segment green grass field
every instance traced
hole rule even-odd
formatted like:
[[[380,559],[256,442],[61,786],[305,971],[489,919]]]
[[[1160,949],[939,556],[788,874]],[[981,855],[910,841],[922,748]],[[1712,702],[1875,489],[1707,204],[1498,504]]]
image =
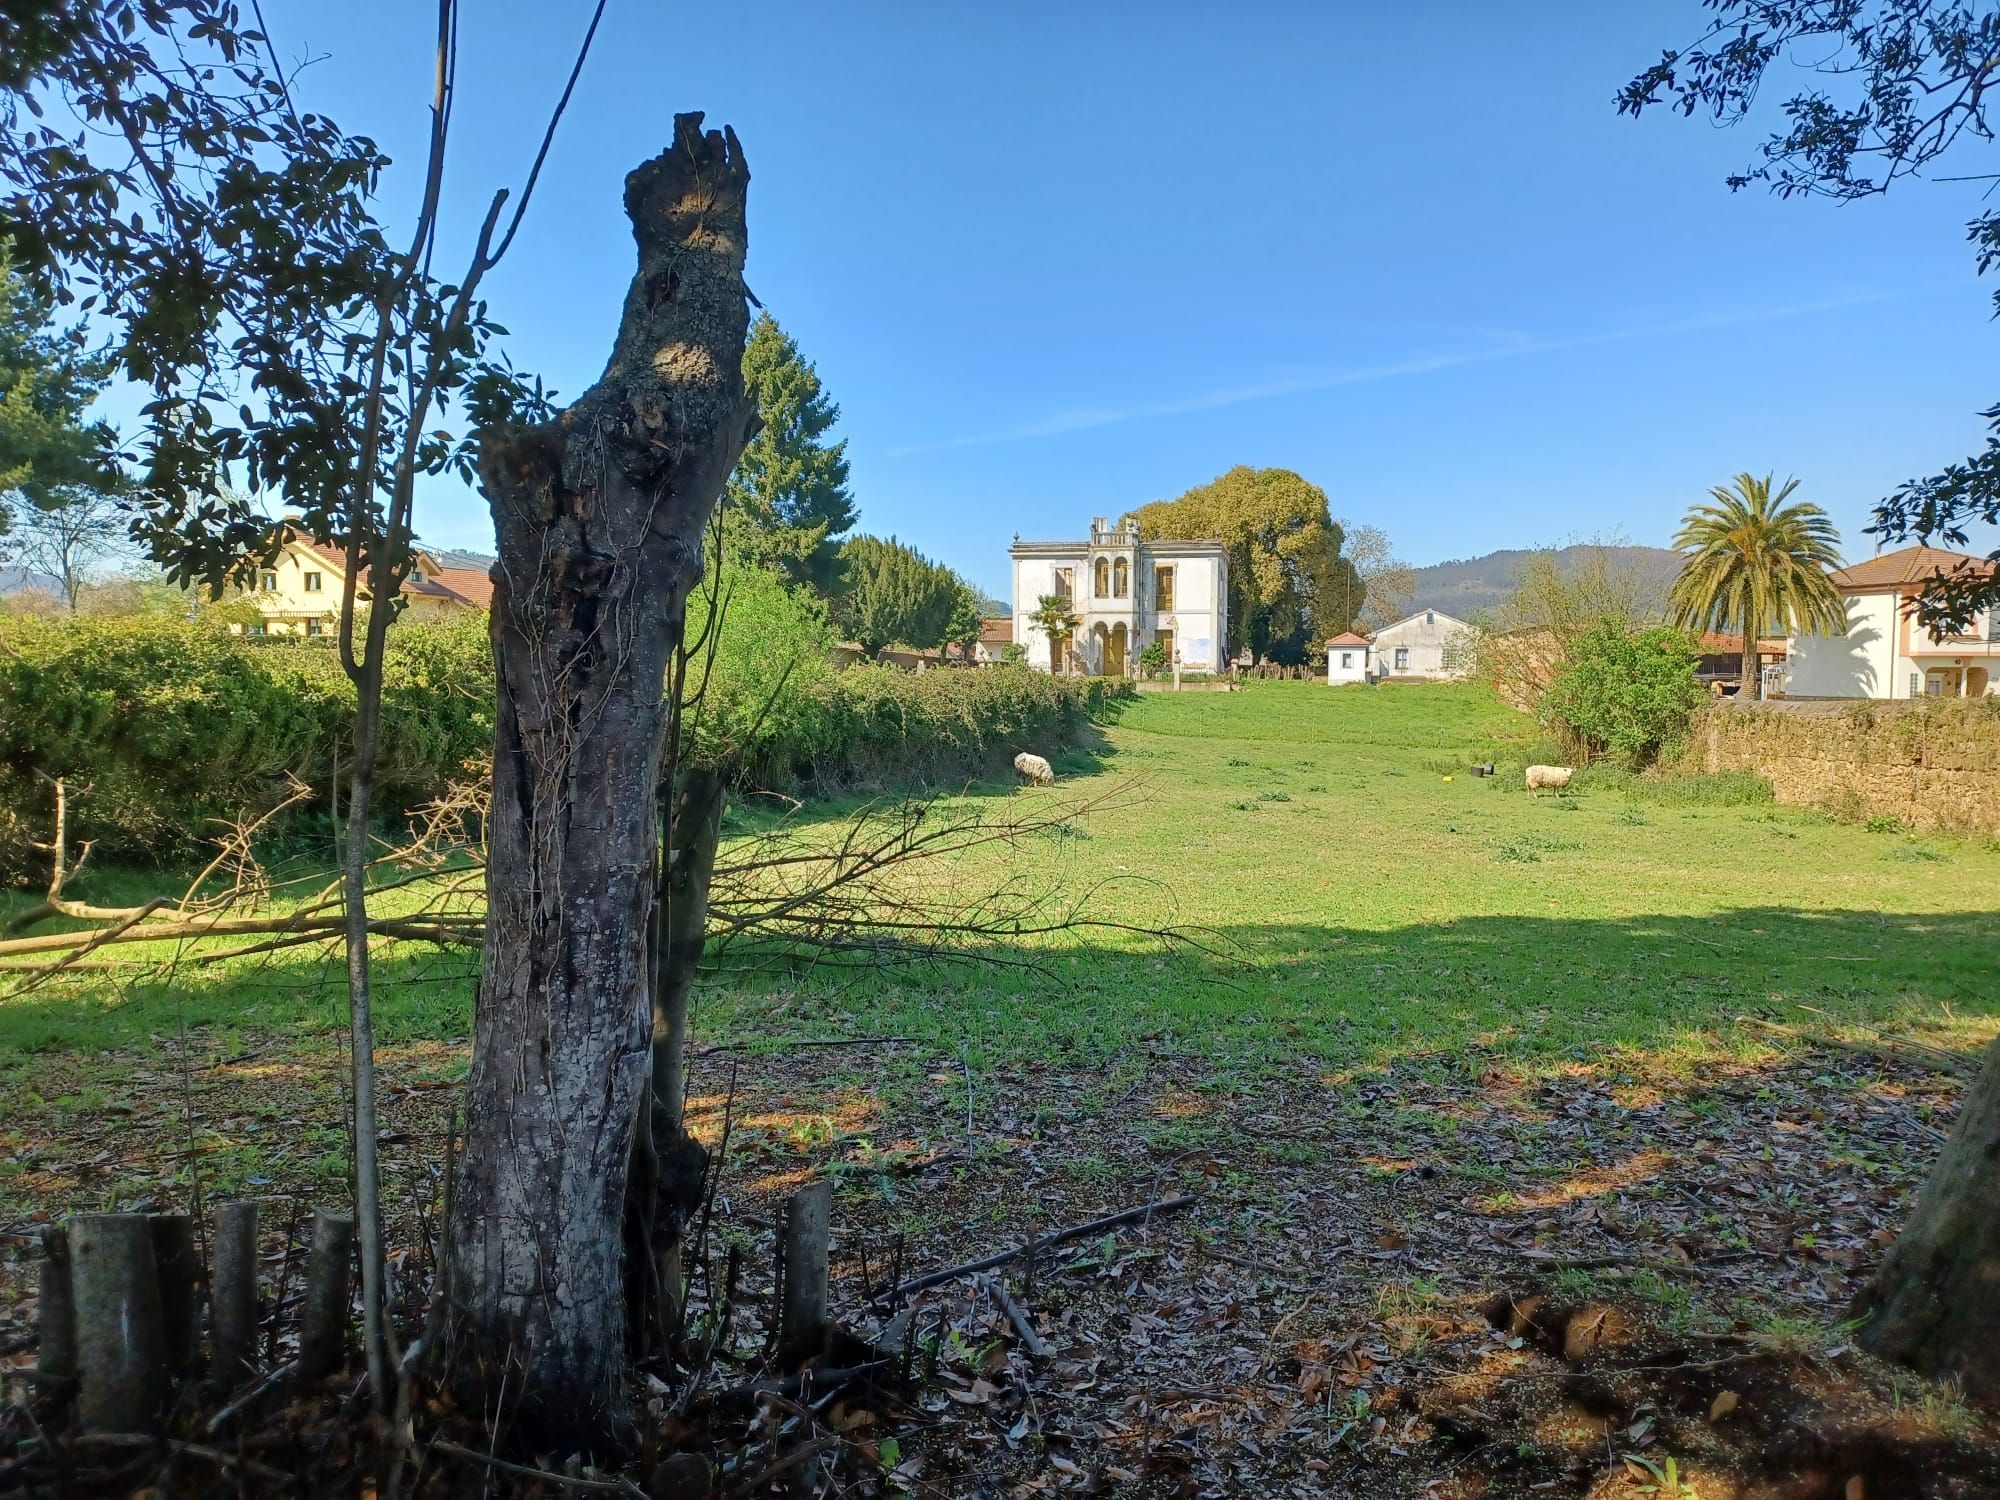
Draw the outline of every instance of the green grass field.
[[[1264,684],[1238,694],[1146,695],[1061,763],[1055,787],[973,786],[951,806],[1038,817],[1043,831],[906,872],[951,900],[1020,883],[1103,921],[988,954],[1011,963],[711,980],[700,989],[689,1120],[712,1147],[730,1124],[716,1232],[757,1251],[783,1196],[815,1173],[835,1181],[841,1296],[858,1308],[861,1265],[946,1266],[1030,1235],[1182,1191],[1200,1202],[1132,1251],[1171,1340],[1104,1376],[1097,1398],[1130,1409],[1170,1385],[1224,1386],[1280,1327],[1371,1350],[1375,1395],[1425,1382],[1492,1345],[1481,1299],[1552,1274],[1561,1295],[1616,1295],[1679,1336],[1748,1330],[1828,1352],[1851,1341],[1836,1318],[1935,1151],[1958,1094],[1949,1060],[1897,1042],[1967,1050],[1993,1035],[2000,851],[1984,841],[1924,840],[1778,806],[1748,777],[1654,780],[1592,772],[1568,795],[1527,794],[1519,767],[1547,755],[1531,723],[1475,689]],[[4,1248],[37,1217],[114,1204],[252,1195],[285,1233],[346,1192],[344,990],[336,951],[318,946],[197,966],[159,951],[145,973],[88,971],[0,1003],[0,1339],[17,1336],[31,1263]],[[415,1244],[421,1205],[435,1212],[471,1018],[473,956],[397,944],[378,958],[385,1180],[392,1244]],[[1138,1274],[1062,1273],[1035,1290],[1062,1327],[1107,1348],[1128,1337]],[[1463,1455],[1414,1460],[1376,1445],[1365,1463],[1402,1465],[1403,1489],[1359,1469],[1328,1492],[1421,1495]],[[1358,1459],[1334,1411],[1258,1461],[1274,1474],[1306,1452],[1340,1475]],[[74,893],[117,904],[172,888],[160,875],[100,870]],[[841,829],[851,805],[796,813],[806,832]],[[753,839],[769,814],[737,813],[733,838]]]
[[[1588,774],[1570,795],[1527,794],[1518,767],[1541,754],[1532,724],[1472,687],[1339,688],[1272,682],[1235,694],[1148,695],[1127,706],[1099,745],[1063,760],[1056,788],[985,790],[1058,808],[1096,801],[1064,830],[922,872],[961,891],[1029,878],[1105,921],[1181,932],[1177,946],[1089,925],[1034,945],[1035,968],[916,970],[709,989],[701,1022],[707,1039],[751,1041],[828,1031],[909,1033],[985,1054],[1113,1056],[1139,1038],[1201,1049],[1221,1064],[1248,1063],[1276,1048],[1348,1067],[1475,1047],[1527,1063],[1641,1053],[1664,1059],[1768,1044],[1736,1023],[1746,1015],[1817,1026],[1884,1025],[1970,1030],[2000,1005],[1985,980],[2000,953],[1989,892],[2000,891],[2000,853],[1990,844],[1867,830],[1761,800],[1736,777],[1664,782]],[[242,1036],[335,1030],[345,1008],[338,973],[311,948],[124,983],[85,975],[0,1006],[0,1067],[18,1083],[47,1054],[137,1046],[189,1027]],[[388,1043],[458,1039],[469,1030],[472,981],[467,956],[399,949],[386,960],[381,1026]],[[82,893],[110,902],[160,890],[160,880],[113,871]],[[1490,758],[1501,774],[1477,779],[1468,768]]]

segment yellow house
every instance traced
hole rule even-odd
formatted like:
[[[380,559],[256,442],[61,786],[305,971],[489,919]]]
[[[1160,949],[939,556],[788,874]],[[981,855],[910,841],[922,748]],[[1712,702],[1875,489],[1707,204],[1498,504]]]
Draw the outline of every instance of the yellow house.
[[[284,526],[278,556],[259,568],[240,594],[255,603],[260,619],[248,627],[251,634],[317,636],[334,633],[337,623],[348,561],[343,551],[319,545],[295,527]],[[462,610],[490,608],[493,586],[489,575],[478,568],[442,566],[430,552],[417,550],[415,564],[401,591],[407,613],[420,617],[434,617]],[[365,601],[368,597],[364,578],[357,596]]]

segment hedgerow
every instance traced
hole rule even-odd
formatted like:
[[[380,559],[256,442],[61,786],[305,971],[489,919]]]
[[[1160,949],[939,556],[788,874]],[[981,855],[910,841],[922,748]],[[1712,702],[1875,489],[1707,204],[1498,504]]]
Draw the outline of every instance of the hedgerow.
[[[241,638],[213,619],[147,616],[0,619],[0,878],[15,881],[46,874],[46,859],[32,845],[49,837],[53,779],[68,784],[70,845],[95,841],[99,858],[178,860],[213,838],[220,824],[270,808],[295,777],[311,788],[310,815],[324,816],[347,765],[355,694],[329,639]],[[831,633],[817,608],[745,571],[734,586],[702,706],[690,719],[690,752],[730,766],[742,786],[802,794],[945,782],[1000,768],[1022,748],[1048,753],[1075,743],[1121,689],[1100,679],[1059,680],[1021,666],[919,672],[870,665],[837,672],[828,660]],[[389,633],[378,801],[387,816],[435,797],[491,752],[494,686],[485,616],[445,622],[401,620]]]
[[[98,843],[101,856],[179,858],[215,835],[219,823],[263,811],[282,799],[293,776],[311,786],[318,806],[347,760],[355,694],[328,640],[246,641],[212,620],[139,615],[50,619],[13,616],[0,621],[0,872],[15,877],[44,864],[29,845],[48,838],[54,778],[68,785],[70,840]],[[483,617],[448,623],[398,622],[385,660],[384,753],[378,778],[386,806],[409,805],[429,798],[491,744],[493,692]]]

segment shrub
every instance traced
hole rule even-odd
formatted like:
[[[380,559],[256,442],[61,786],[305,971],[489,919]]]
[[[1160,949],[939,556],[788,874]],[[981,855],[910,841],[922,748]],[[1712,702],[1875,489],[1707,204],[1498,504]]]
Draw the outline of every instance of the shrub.
[[[1662,626],[1633,633],[1614,621],[1605,621],[1583,634],[1572,646],[1568,659],[1538,704],[1538,717],[1566,746],[1569,754],[1581,762],[1608,755],[1632,767],[1648,765],[1684,735],[1690,716],[1703,697],[1693,674],[1699,653],[1692,635]]]
[[[713,644],[692,666],[687,691],[700,699],[688,712],[686,752],[696,761],[716,766],[733,761],[754,779],[788,754],[790,747],[811,743],[825,731],[826,685],[836,674],[829,655],[835,637],[823,606],[808,593],[788,588],[774,569],[732,560],[725,576],[726,602]],[[690,633],[702,630],[700,602],[690,609]]]
[[[0,623],[0,880],[46,873],[46,858],[31,847],[49,836],[53,777],[68,782],[71,846],[92,839],[101,858],[182,859],[215,835],[218,823],[266,810],[284,796],[290,776],[306,782],[322,810],[337,769],[344,774],[351,748],[354,690],[329,639],[236,637],[215,619],[148,615],[116,617],[8,617]],[[837,672],[827,655],[832,636],[822,609],[761,569],[732,572],[730,604],[707,661],[707,692],[690,720],[688,749],[699,762],[734,764],[739,785],[802,792],[946,781],[1000,768],[1023,748],[1049,755],[1074,744],[1131,689],[1110,679],[1057,679],[1021,666],[914,673],[874,665]],[[385,822],[438,795],[491,751],[495,694],[486,616],[471,613],[445,621],[401,620],[389,631],[376,810]]]
[[[1103,678],[1057,678],[1025,667],[1004,665],[975,671],[944,669],[913,673],[886,666],[857,666],[831,676],[818,689],[822,715],[809,740],[784,747],[782,762],[768,767],[795,790],[833,791],[903,782],[934,783],[998,768],[1023,749],[1044,754],[1079,742],[1087,725],[1132,691],[1123,681]]]
[[[349,755],[354,693],[329,641],[299,638],[245,639],[211,618],[137,617],[8,618],[0,627],[0,871],[13,876],[41,863],[27,845],[48,835],[52,778],[64,778],[70,787],[70,839],[97,841],[101,855],[180,857],[213,836],[217,823],[266,809],[283,796],[294,775],[322,794]],[[429,799],[492,743],[493,690],[484,616],[449,622],[398,622],[385,659],[383,756],[377,790],[385,812]]]

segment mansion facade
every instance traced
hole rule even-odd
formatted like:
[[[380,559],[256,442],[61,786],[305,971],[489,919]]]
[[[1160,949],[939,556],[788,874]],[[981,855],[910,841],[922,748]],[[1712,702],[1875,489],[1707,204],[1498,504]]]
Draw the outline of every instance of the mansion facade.
[[[1220,541],[1145,540],[1133,518],[1095,518],[1087,542],[1023,542],[1017,536],[1011,551],[1013,575],[1013,640],[1025,649],[1027,663],[1045,671],[1115,676],[1137,676],[1139,654],[1155,643],[1165,647],[1168,661],[1189,672],[1219,672],[1228,664],[1228,558]],[[1034,617],[1043,597],[1065,598],[1079,623],[1061,655]]]

